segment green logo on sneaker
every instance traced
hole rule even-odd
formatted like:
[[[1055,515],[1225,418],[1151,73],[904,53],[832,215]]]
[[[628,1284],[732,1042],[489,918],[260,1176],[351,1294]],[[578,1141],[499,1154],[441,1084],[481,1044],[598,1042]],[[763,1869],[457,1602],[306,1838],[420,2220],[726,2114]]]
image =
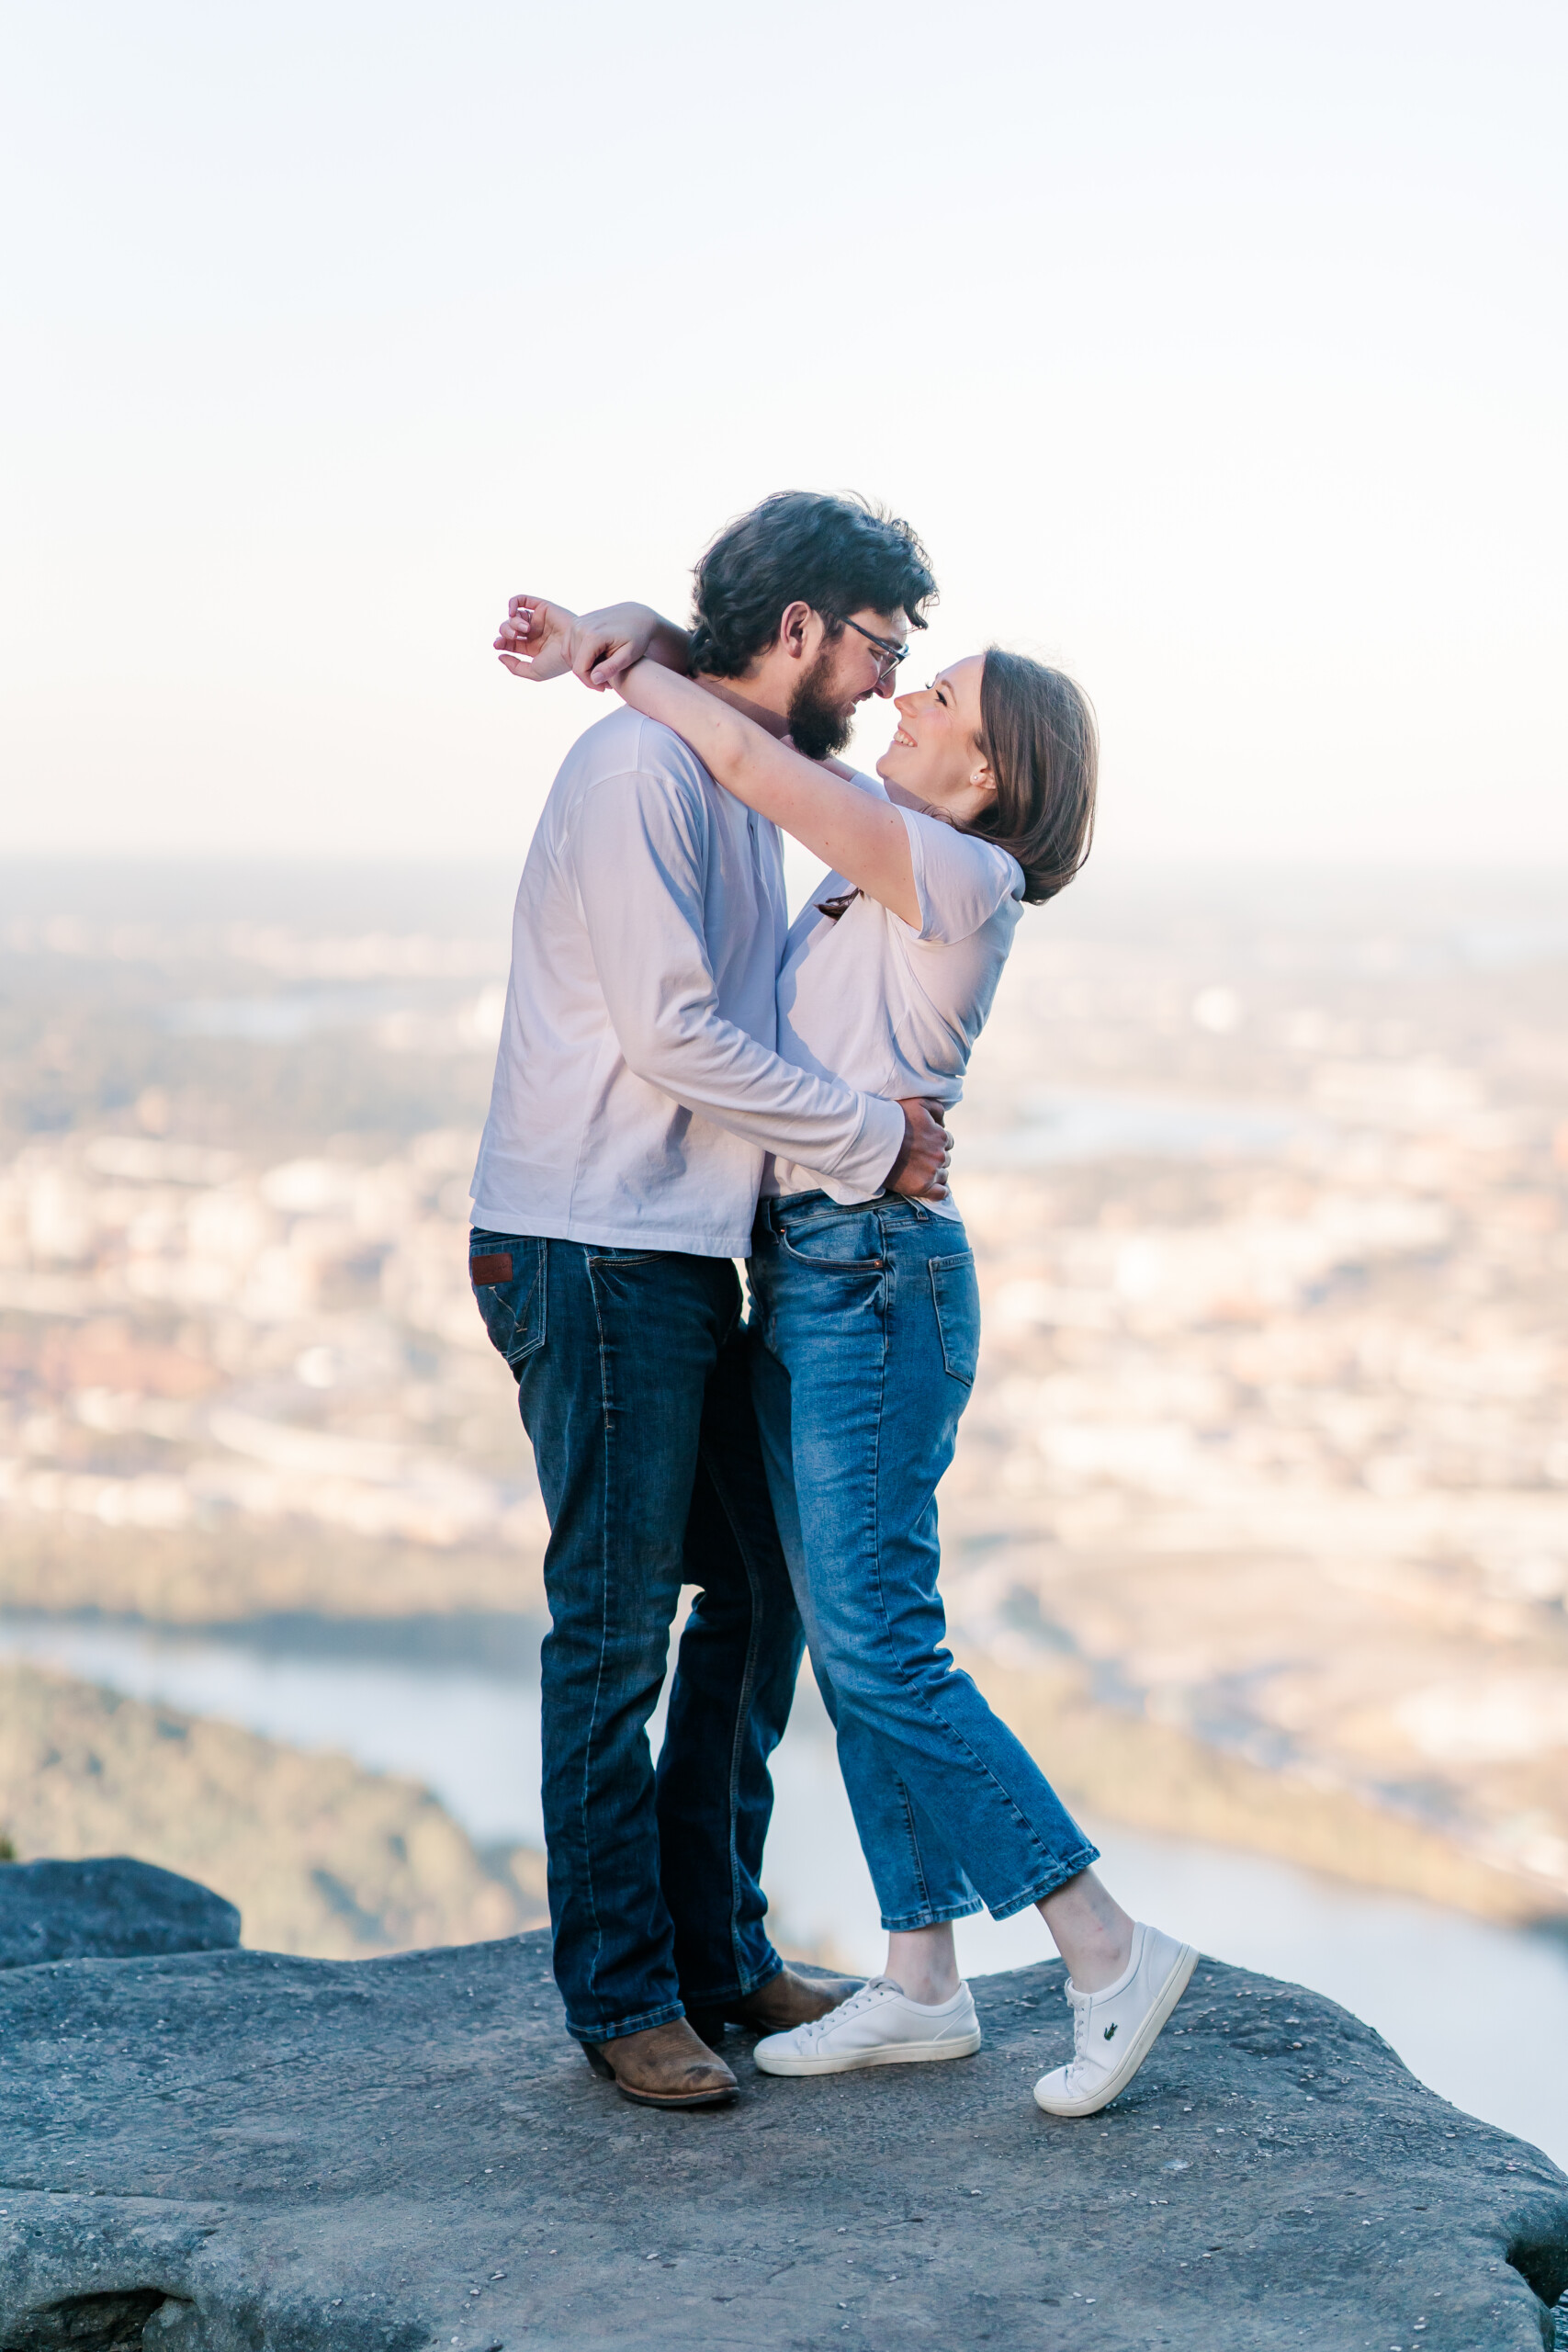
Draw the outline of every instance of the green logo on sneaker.
[[[1113,2037],[1117,2030],[1117,2025],[1113,2022],[1105,2029],[1103,2038],[1108,2041]]]

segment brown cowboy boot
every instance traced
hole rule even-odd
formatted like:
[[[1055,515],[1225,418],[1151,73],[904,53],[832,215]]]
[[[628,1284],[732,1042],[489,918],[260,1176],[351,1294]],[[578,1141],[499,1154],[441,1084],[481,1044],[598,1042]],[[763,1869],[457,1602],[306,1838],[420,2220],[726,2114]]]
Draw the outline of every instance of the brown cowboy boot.
[[[617,2038],[603,2045],[583,2044],[585,2054],[594,2072],[614,2079],[622,2095],[636,2102],[663,2108],[690,2108],[727,2102],[736,2097],[739,2086],[728,2067],[710,2051],[684,2018]]]
[[[752,1993],[718,2009],[692,2012],[692,2022],[707,2041],[721,2038],[726,2022],[736,2022],[763,2035],[787,2030],[825,2016],[862,1986],[863,1979],[826,1975],[807,1977],[796,1973],[786,1965]]]

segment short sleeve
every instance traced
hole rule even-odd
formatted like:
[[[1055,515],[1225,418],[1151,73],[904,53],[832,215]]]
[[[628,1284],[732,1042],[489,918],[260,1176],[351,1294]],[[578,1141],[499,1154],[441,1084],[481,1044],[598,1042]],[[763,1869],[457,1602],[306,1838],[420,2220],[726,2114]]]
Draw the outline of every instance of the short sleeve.
[[[1007,899],[1022,896],[1025,876],[1015,859],[996,844],[912,809],[899,808],[908,831],[920,921],[919,935],[921,940],[953,945],[976,933]]]

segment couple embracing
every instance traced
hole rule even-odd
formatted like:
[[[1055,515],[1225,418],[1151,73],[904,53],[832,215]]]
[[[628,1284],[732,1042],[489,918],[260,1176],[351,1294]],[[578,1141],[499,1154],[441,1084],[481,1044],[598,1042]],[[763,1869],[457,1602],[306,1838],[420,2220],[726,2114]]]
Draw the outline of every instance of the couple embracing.
[[[515,675],[613,687],[620,705],[580,738],[556,778],[525,862],[493,1098],[475,1177],[470,1273],[491,1337],[514,1374],[550,1523],[542,1673],[543,1795],[555,1971],[570,2033],[626,2097],[660,2107],[717,2104],[739,2087],[715,2044],[731,2021],[753,2030],[758,2067],[785,2076],[970,2056],[982,2040],[951,1923],[985,1906],[998,1919],[1034,1905],[1068,1967],[1075,2056],[1035,2086],[1048,2113],[1092,2114],[1131,2080],[1189,1981],[1195,1952],[1122,1911],[1092,1871],[1098,1853],[945,1646],[935,1498],[976,1371],[980,1328],[974,1261],[946,1184],[946,1127],[1023,910],[1059,891],[1088,854],[1097,770],[1092,713],[1070,679],[995,648],[898,696],[894,680],[936,583],[910,527],[853,501],[785,492],[730,526],[698,563],[691,632],[634,605],[580,617],[534,596],[514,597],[496,644]],[[889,1941],[886,1973],[863,1984],[791,1972],[768,1939],[761,1868],[773,1797],[768,1760],[784,1729],[807,1644]],[[857,704],[894,698],[899,723],[873,779],[837,763]],[[781,828],[834,870],[792,928],[784,904]],[[682,1586],[698,1589],[681,1636],[657,1770],[647,1740]]]

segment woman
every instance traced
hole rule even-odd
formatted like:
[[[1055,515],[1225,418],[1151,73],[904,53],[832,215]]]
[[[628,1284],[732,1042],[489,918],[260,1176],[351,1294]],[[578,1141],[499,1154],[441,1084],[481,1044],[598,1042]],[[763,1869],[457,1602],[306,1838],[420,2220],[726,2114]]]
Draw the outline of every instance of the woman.
[[[999,1919],[1034,1904],[1068,1966],[1076,2052],[1034,2087],[1039,2106],[1061,2117],[1096,2113],[1131,2080],[1187,1984],[1197,1953],[1122,1911],[1090,1869],[1097,1856],[1023,1748],[945,1650],[935,1498],[976,1367],[980,1320],[973,1258],[950,1200],[839,1202],[815,1171],[775,1160],[764,1179],[749,1266],[755,1307],[754,1389],[777,1519],[852,1804],[889,1936],[886,1970],[821,2020],[758,2041],[757,2064],[773,2075],[812,2075],[971,2055],[981,2043],[973,2001],[957,1971],[951,1922],[985,1905]],[[874,778],[806,759],[746,716],[739,695],[684,676],[685,636],[643,606],[581,620],[539,600],[516,598],[498,645],[515,674],[543,677],[571,668],[683,738],[717,782],[835,869],[791,931],[779,982],[780,1055],[874,1094],[954,1103],[1024,906],[1054,896],[1081,867],[1090,839],[1098,758],[1092,714],[1077,685],[1055,670],[996,649],[955,663],[924,690],[896,698],[899,725]]]

